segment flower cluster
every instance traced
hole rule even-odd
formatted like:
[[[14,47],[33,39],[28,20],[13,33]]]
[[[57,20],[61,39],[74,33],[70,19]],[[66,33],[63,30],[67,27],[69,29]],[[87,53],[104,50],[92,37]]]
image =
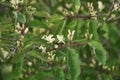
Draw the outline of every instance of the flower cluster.
[[[58,35],[56,35],[56,37],[53,34],[45,35],[41,38],[47,42],[47,44],[50,44],[49,47],[45,47],[44,44],[40,45],[38,48],[42,53],[46,53],[48,57],[48,60],[50,62],[58,61],[57,57],[55,56],[56,54],[54,53],[56,49],[56,50],[59,49],[59,47],[63,46],[66,42],[65,41],[64,35],[58,34]],[[75,30],[70,30],[70,29],[68,29],[68,34],[67,34],[67,37],[68,39],[67,39],[68,41],[72,41],[75,33]],[[63,62],[65,62],[66,61],[66,57],[65,56],[63,57]],[[49,47],[50,47],[50,48]]]
[[[23,3],[23,0],[10,0],[10,2],[12,6],[14,9],[18,9],[18,5],[19,3]]]
[[[26,9],[27,13],[31,14],[35,13],[36,10],[37,9],[31,6],[28,6]]]
[[[89,10],[90,14],[94,20],[97,20],[97,12],[94,8],[93,5],[94,4],[89,2],[87,3]],[[101,1],[98,1],[98,11],[101,12],[105,7]]]
[[[87,31],[85,34],[85,39],[86,39],[89,40],[87,39],[91,40],[93,38],[93,34],[91,34]]]
[[[20,38],[22,42],[21,44],[23,45],[24,39],[24,35],[28,33],[29,30],[27,26],[26,28],[24,24],[23,23],[21,27],[20,23],[17,23],[16,26],[16,30],[15,30],[19,35],[20,33],[21,38]],[[18,45],[19,47],[19,44]]]
[[[21,27],[20,23],[17,23],[16,26],[16,32],[20,34],[22,34],[20,33],[24,30],[23,34],[27,34],[29,30],[27,27],[26,29],[24,24],[23,23]]]
[[[120,3],[116,2],[114,5],[114,9],[112,10],[116,11],[120,11]]]
[[[91,17],[96,20],[98,18],[96,16],[98,15],[96,13],[98,12],[94,10],[93,3],[88,2],[87,4],[89,9],[90,15],[94,17]]]
[[[46,53],[46,46],[45,48],[42,44],[40,47],[38,47],[41,51],[42,53]]]
[[[48,34],[50,35],[45,35],[41,38],[47,41],[47,43],[48,43],[52,44],[55,40],[55,39],[52,34]],[[56,43],[64,43],[65,44],[64,40],[64,36],[62,35],[57,35],[58,42]]]
[[[52,62],[55,60],[55,53],[54,55],[52,51],[50,52],[48,52],[48,59],[51,63]]]
[[[56,39],[53,34],[48,34],[50,35],[45,35],[41,38],[46,41],[47,41],[48,44],[54,44],[54,48],[58,48],[59,46],[59,44],[65,44],[65,39],[63,35],[56,35]],[[75,30],[72,31],[68,29],[68,33],[67,37],[69,41],[72,41],[73,39],[73,35],[74,37]],[[46,47],[43,47],[42,44],[39,48],[43,54],[44,53],[46,52]],[[57,43],[57,44],[56,45],[56,43]]]
[[[75,30],[72,31],[68,30],[68,36],[67,34],[68,40],[72,41],[73,39],[73,35],[74,37]]]

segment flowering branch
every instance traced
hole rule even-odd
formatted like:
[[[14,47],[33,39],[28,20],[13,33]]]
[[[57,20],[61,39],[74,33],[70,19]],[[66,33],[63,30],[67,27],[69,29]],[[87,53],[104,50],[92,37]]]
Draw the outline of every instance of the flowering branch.
[[[115,0],[113,0],[112,3],[112,4],[109,11],[107,16],[105,20],[107,22],[111,15],[114,8]]]

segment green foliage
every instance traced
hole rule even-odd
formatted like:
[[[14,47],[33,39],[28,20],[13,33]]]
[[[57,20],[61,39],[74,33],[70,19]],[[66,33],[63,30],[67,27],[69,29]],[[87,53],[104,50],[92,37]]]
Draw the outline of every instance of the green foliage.
[[[97,41],[90,41],[89,44],[93,49],[93,51],[96,56],[99,62],[100,60],[100,63],[105,64],[107,59],[107,55],[106,51],[102,45],[100,45],[102,44]]]
[[[68,64],[70,68],[70,70],[71,80],[77,80],[78,76],[79,76],[81,71],[80,68],[80,64],[78,52],[77,54],[76,51],[73,49],[68,49],[68,54],[67,52],[68,56]]]
[[[19,22],[24,23],[22,24],[26,23],[26,20],[25,15],[20,13],[20,14],[17,15],[18,18],[17,18]]]
[[[120,18],[119,13],[120,11],[119,6],[120,0],[103,0],[99,1],[95,0],[0,0],[0,80],[120,80],[120,40]]]
[[[55,67],[53,68],[54,80],[65,80],[65,76],[62,68],[60,67]]]

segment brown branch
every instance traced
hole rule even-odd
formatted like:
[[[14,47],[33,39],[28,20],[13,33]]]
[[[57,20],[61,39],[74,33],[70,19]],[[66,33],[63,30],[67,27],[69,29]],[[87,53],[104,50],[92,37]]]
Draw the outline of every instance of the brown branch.
[[[105,22],[107,22],[111,15],[114,8],[115,0],[113,0],[112,3],[111,7],[110,8],[107,16],[105,20]]]
[[[60,46],[57,48],[53,48],[47,51],[47,52],[55,50],[58,50],[71,47],[76,46],[78,46],[82,44],[88,44],[88,42],[80,43],[75,42],[71,42],[71,43],[68,44],[70,45]]]
[[[79,19],[80,18],[87,19],[91,19],[91,17],[97,17],[95,16],[87,15],[85,16],[81,15],[77,15],[73,16],[69,15],[64,17],[67,19],[70,18],[74,18]]]
[[[120,20],[120,18],[111,18],[111,19],[107,21],[110,23],[116,22]]]
[[[70,47],[74,46],[78,46],[80,44],[78,43],[70,43],[69,45],[63,46],[59,46],[61,47],[51,49],[50,51],[55,50],[57,50]]]

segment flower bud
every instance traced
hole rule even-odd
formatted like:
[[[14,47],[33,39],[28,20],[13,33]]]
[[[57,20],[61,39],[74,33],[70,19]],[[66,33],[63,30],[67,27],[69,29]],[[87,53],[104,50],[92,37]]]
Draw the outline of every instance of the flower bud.
[[[27,34],[29,30],[27,27],[24,31],[24,34]]]

